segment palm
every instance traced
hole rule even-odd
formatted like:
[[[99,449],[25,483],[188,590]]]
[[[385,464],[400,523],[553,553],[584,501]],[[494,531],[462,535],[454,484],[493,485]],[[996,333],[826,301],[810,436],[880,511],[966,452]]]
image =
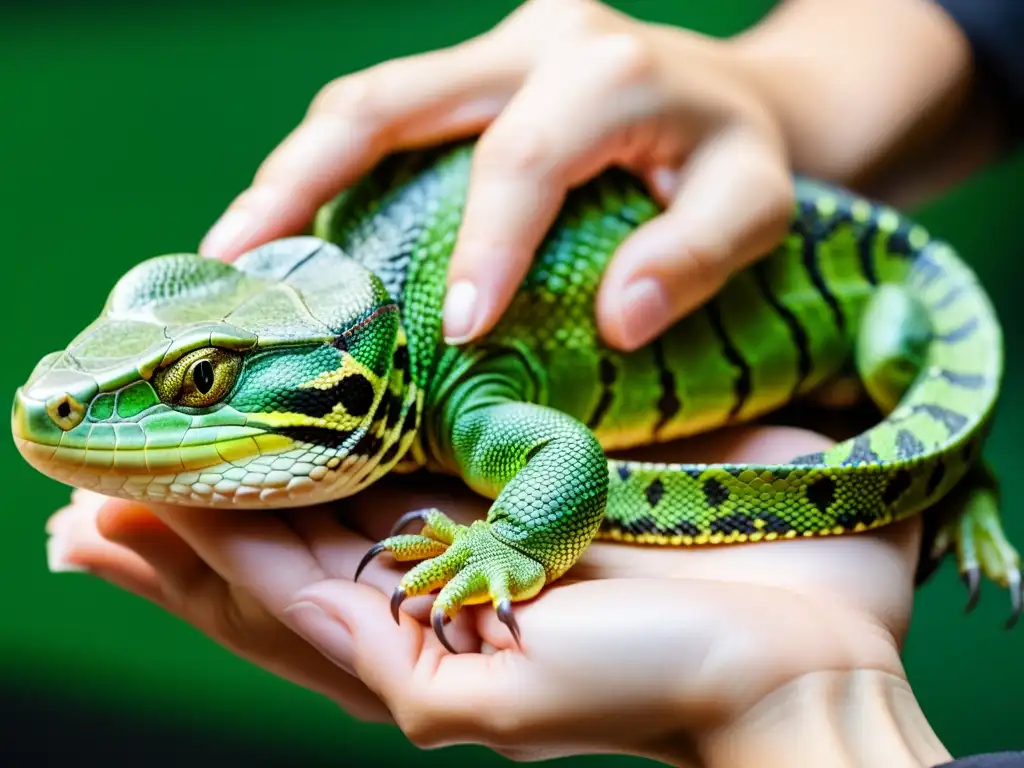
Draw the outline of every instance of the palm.
[[[403,570],[382,557],[371,563],[356,586],[350,581],[361,556],[408,509],[437,505],[462,523],[485,514],[488,504],[453,481],[392,480],[347,502],[343,522],[328,509],[301,510],[284,519],[231,511],[149,508],[118,500],[101,503],[84,496],[53,520],[50,528],[70,540],[70,556],[79,564],[158,603],[243,656],[295,682],[328,695],[357,717],[395,720],[416,743],[484,742],[502,749],[506,740],[532,743],[530,756],[563,754],[586,742],[594,749],[623,750],[622,734],[630,733],[629,751],[645,754],[661,729],[680,727],[680,710],[707,725],[708,713],[727,719],[747,710],[786,682],[819,670],[870,668],[901,676],[898,647],[909,620],[920,527],[915,521],[867,535],[680,551],[596,542],[569,575],[534,600],[514,607],[523,634],[521,651],[490,609],[463,612],[445,631],[458,650],[484,650],[482,654],[447,655],[425,621],[431,598],[407,600],[400,627],[390,618],[389,597]],[[743,461],[776,459],[821,446],[824,438],[801,431],[759,428],[721,433],[668,449],[668,458]],[[300,629],[307,639],[321,638],[322,614],[308,611],[310,600],[349,628],[345,642],[317,639],[318,649],[288,627]],[[628,728],[609,729],[605,745],[594,727],[596,711],[607,707],[613,690],[617,720],[637,718]],[[651,702],[667,699],[679,704],[664,714],[673,724],[653,714]]]

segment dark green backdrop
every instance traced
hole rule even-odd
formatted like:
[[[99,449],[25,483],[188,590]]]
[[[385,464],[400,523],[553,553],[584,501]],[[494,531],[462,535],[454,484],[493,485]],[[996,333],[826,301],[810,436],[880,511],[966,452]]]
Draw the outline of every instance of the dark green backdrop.
[[[42,353],[61,346],[94,315],[115,279],[135,261],[163,252],[192,249],[226,202],[243,187],[266,152],[295,124],[318,87],[330,78],[383,59],[455,42],[494,24],[515,2],[437,0],[316,3],[295,0],[230,8],[197,2],[155,3],[144,9],[103,2],[61,4],[42,1],[0,11],[0,243],[5,270],[3,391],[9,396]],[[105,708],[123,728],[138,720],[268,748],[282,746],[291,757],[320,754],[325,762],[358,763],[357,755],[391,755],[429,765],[498,765],[501,759],[477,749],[419,754],[391,729],[359,725],[326,702],[251,667],[152,607],[84,576],[46,573],[43,522],[67,497],[67,490],[33,473],[6,440],[2,442],[6,496],[0,526],[3,605],[0,621],[0,690],[34,699],[51,718],[79,707]],[[1020,691],[1024,684],[1024,628],[1011,635],[1000,630],[1007,608],[1004,596],[986,584],[979,610],[967,620],[961,616],[962,590],[950,564],[921,592],[906,655],[911,680],[938,734],[955,753],[1022,747]],[[919,212],[923,222],[962,248],[990,287],[1007,326],[1009,369],[1001,420],[991,441],[990,457],[1005,479],[1008,528],[1017,542],[1024,542],[1024,474],[1016,468],[1024,409],[1016,397],[1024,384],[1024,345],[1012,331],[1020,328],[1023,157],[984,174]],[[766,0],[639,0],[617,4],[633,14],[724,36],[754,21],[772,4]],[[42,722],[39,743],[66,738],[63,727]],[[116,739],[112,732],[98,732],[95,740]],[[148,742],[159,753],[159,733]],[[203,764],[201,750],[189,759]]]

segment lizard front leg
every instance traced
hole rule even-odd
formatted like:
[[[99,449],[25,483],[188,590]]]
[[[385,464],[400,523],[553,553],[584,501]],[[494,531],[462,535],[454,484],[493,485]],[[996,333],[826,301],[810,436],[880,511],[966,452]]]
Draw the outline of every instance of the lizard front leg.
[[[484,386],[457,406],[450,424],[451,459],[469,487],[494,500],[486,519],[467,526],[453,522],[437,509],[404,516],[391,536],[370,549],[359,570],[376,554],[387,550],[399,561],[422,560],[401,579],[392,599],[392,608],[397,621],[399,604],[407,598],[440,590],[432,609],[432,626],[446,649],[454,651],[443,635],[443,626],[462,606],[490,602],[518,642],[518,631],[510,608],[513,602],[532,598],[576,563],[597,532],[604,513],[608,486],[608,462],[598,442],[585,425],[558,411],[534,404],[511,401],[487,393]],[[420,535],[402,535],[397,532],[416,517],[426,523]]]

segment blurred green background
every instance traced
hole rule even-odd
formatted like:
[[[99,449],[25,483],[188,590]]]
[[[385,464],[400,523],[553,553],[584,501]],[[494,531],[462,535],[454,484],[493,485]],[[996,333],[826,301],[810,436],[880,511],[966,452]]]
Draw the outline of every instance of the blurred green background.
[[[316,90],[329,79],[380,60],[457,42],[494,24],[517,4],[504,1],[253,2],[233,6],[196,2],[126,5],[98,1],[76,5],[41,1],[0,10],[0,216],[5,270],[3,391],[11,395],[43,353],[60,347],[97,312],[109,287],[134,262],[159,253],[193,248],[225,204],[247,183],[260,160],[299,119]],[[0,764],[6,750],[32,748],[37,757],[68,748],[86,762],[165,764],[186,754],[190,762],[354,764],[391,758],[427,765],[498,765],[505,761],[480,749],[463,748],[421,754],[392,729],[358,724],[326,702],[246,664],[153,607],[85,576],[47,574],[42,523],[67,500],[67,490],[31,472],[8,441],[0,441],[6,471],[0,566],[4,594],[0,625],[0,692],[8,736],[0,740]],[[1000,630],[1008,609],[1005,596],[986,583],[978,612],[963,618],[964,592],[949,563],[920,593],[906,655],[911,681],[939,736],[955,754],[1024,747],[1021,731],[1024,634]],[[1009,370],[1001,416],[988,455],[1004,479],[1008,532],[1024,543],[1024,475],[1016,465],[1024,456],[1016,435],[1024,423],[1024,407],[1016,396],[1024,387],[1021,287],[1023,157],[984,173],[918,212],[921,221],[950,240],[974,262],[1002,314],[1008,333]],[[754,22],[773,4],[767,0],[624,0],[615,4],[635,15],[725,36]],[[578,764],[623,763],[622,759],[586,758]]]

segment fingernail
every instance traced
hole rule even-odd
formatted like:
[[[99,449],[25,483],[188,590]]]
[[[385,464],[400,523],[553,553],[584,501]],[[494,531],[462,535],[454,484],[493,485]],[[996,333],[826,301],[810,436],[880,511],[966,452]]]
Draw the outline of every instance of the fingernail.
[[[625,345],[630,351],[638,348],[649,341],[663,330],[670,319],[670,308],[667,295],[661,283],[654,278],[643,277],[627,285],[623,291],[620,301],[620,327]]]
[[[475,328],[475,320],[477,312],[478,291],[474,284],[467,280],[458,280],[448,289],[445,301],[443,314],[445,338],[446,343],[453,345],[458,345],[470,339]]]
[[[199,252],[204,256],[212,258],[218,258],[228,251],[243,237],[251,227],[252,215],[246,211],[237,209],[226,212],[214,225],[203,239],[200,245]]]
[[[299,601],[285,609],[284,614],[290,627],[337,666],[352,675],[356,675],[353,662],[355,651],[352,635],[346,626],[340,621],[332,617],[319,606],[309,601]]]
[[[71,549],[69,540],[60,535],[53,535],[46,542],[48,570],[52,573],[87,573],[88,569],[69,560]]]
[[[654,170],[651,174],[651,183],[657,196],[661,198],[662,202],[666,202],[674,196],[678,187],[680,174],[678,172],[665,167],[661,167]]]

